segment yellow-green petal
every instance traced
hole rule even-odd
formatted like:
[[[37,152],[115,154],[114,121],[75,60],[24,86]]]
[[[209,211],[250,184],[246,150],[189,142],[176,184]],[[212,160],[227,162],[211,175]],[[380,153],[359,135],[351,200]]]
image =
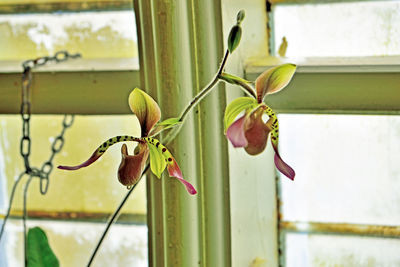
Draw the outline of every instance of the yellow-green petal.
[[[225,111],[224,120],[224,126],[225,132],[234,121],[236,118],[241,112],[246,110],[255,108],[257,106],[257,102],[256,99],[249,97],[239,97],[232,101],[227,107]]]
[[[147,136],[155,124],[160,120],[161,114],[158,104],[154,100],[153,98],[143,91],[136,87],[130,94],[128,100],[130,108],[137,117],[141,125],[142,137]]]
[[[296,64],[285,64],[269,69],[264,72],[256,79],[255,84],[257,95],[257,99],[260,104],[262,102],[266,94],[272,94],[278,92],[288,85],[292,78],[296,70]]]
[[[163,155],[155,145],[149,142],[148,141],[148,145],[150,153],[150,167],[152,172],[159,178],[160,178],[162,173],[165,169],[167,164]]]

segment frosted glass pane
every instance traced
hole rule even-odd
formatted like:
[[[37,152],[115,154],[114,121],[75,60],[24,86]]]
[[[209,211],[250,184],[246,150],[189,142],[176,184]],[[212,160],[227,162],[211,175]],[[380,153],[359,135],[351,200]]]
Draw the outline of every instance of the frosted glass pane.
[[[109,213],[114,211],[127,191],[126,187],[119,183],[117,176],[117,172],[121,159],[121,142],[108,149],[106,153],[94,164],[76,171],[67,171],[54,168],[50,176],[49,192],[43,197],[39,191],[39,182],[37,178],[31,183],[28,194],[28,209],[34,211],[86,212]],[[109,138],[119,135],[127,135],[140,136],[140,126],[137,119],[134,115],[124,115],[122,116],[76,116],[73,125],[65,132],[65,144],[62,150],[54,159],[54,166],[63,165],[77,165],[87,160],[97,147]],[[8,205],[8,198],[14,181],[24,169],[23,160],[19,153],[22,128],[20,115],[1,115],[0,120],[0,189],[2,193],[0,203],[6,203],[3,207]],[[32,147],[31,154],[31,165],[40,168],[44,161],[49,159],[51,143],[60,132],[63,115],[32,115],[31,124]],[[142,179],[124,208],[124,212],[142,215],[146,214],[146,196],[145,179]],[[22,197],[23,187],[20,183],[15,199],[13,210],[22,210]],[[135,143],[126,142],[130,154],[132,155]]]
[[[114,58],[137,57],[137,39],[134,12],[130,11],[96,12],[66,13],[38,14],[6,15],[0,15],[0,60],[15,60],[19,59],[24,60],[41,56],[49,56],[60,50],[67,50],[72,53],[80,52],[83,58]]]
[[[46,221],[38,221],[28,220],[28,227],[33,227],[38,226],[45,230],[49,243],[60,262],[60,266],[67,267],[86,266],[93,250],[104,229],[105,225],[96,223],[62,222]],[[118,225],[113,225],[95,259],[93,267],[126,266],[132,266],[143,267],[148,266],[147,259],[147,226],[143,225]],[[5,239],[1,240],[0,248],[1,250],[0,255],[5,255],[6,259],[3,258],[3,265],[5,260],[8,264],[0,266],[23,266],[23,246],[22,225],[20,221],[11,220],[7,225]]]
[[[329,267],[340,266],[363,267],[395,267],[400,266],[400,240],[398,239],[345,236],[321,235],[291,234],[286,234],[286,240],[285,259],[286,267],[296,267],[300,266],[319,267],[324,266]]]
[[[294,221],[339,222],[364,224],[400,225],[400,161],[400,116],[344,115],[279,115],[280,125],[280,147],[282,156],[296,171],[296,177],[294,181],[281,177],[281,185],[283,205],[282,209],[283,220]]]
[[[288,44],[286,56],[291,57],[324,56],[369,56],[400,55],[400,49],[400,6],[400,2],[396,1],[361,1],[359,2],[319,4],[289,5],[277,5],[274,9],[274,19],[275,41],[276,49],[278,49],[283,37],[286,37]]]

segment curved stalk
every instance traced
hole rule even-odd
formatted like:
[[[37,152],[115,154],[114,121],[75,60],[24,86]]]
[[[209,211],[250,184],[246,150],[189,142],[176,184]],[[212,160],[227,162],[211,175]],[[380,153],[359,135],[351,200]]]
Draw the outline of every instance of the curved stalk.
[[[179,118],[180,124],[169,132],[164,139],[165,141],[165,145],[168,145],[176,136],[179,132],[184,121],[189,113],[204,97],[208,95],[217,83],[219,82],[220,78],[219,78],[226,64],[229,55],[229,51],[227,49],[217,72],[213,79],[198,93],[182,112]],[[88,263],[87,267],[90,267],[103,241],[112,225],[116,219],[120,211],[126,202],[133,191],[137,184],[135,184],[127,193],[117,208],[111,216],[103,233],[94,250]],[[149,164],[147,164],[143,172],[142,177],[145,172],[149,169]]]
[[[141,179],[137,183],[130,188],[125,196],[117,208],[111,216],[104,231],[103,232],[95,248],[87,265],[87,267],[90,267],[99,249],[109,230],[117,218],[122,208],[135,188],[138,183],[139,183]],[[143,176],[149,168],[149,163],[148,163],[145,168],[142,175],[143,178]]]
[[[179,121],[183,123],[190,110],[194,108],[206,95],[210,93],[212,88],[216,85],[219,80],[219,76],[220,76],[226,64],[229,55],[229,51],[227,49],[224,56],[217,73],[211,82],[198,93],[184,110],[181,114],[179,118]]]
[[[184,109],[179,117],[180,124],[175,127],[168,133],[164,139],[164,140],[167,146],[174,138],[175,138],[180,131],[181,128],[187,116],[192,109],[197,106],[202,99],[209,94],[214,87],[219,81],[220,80],[219,76],[220,76],[226,64],[229,55],[229,51],[227,49],[221,63],[217,72],[213,79],[202,89],[200,91]]]
[[[23,218],[22,216],[23,221],[23,225],[24,243],[24,259],[25,265],[23,266],[27,266],[28,262],[27,261],[27,233],[26,228],[27,210],[27,194],[29,187],[30,184],[34,176],[31,174],[28,180],[25,185],[23,199]]]
[[[0,232],[0,242],[2,237],[2,236],[5,229],[5,226],[7,222],[10,215],[11,210],[14,197],[16,189],[18,184],[21,180],[25,174],[25,172],[22,172],[18,178],[14,183],[11,194],[9,202],[9,204],[6,216],[4,218],[2,226]]]
[[[241,87],[242,90],[248,95],[256,99],[257,99],[257,96],[255,92],[254,88],[253,88],[247,83],[242,81],[236,80],[236,82],[235,84]],[[220,74],[219,79],[224,81],[227,82],[226,80],[221,77],[221,75]]]

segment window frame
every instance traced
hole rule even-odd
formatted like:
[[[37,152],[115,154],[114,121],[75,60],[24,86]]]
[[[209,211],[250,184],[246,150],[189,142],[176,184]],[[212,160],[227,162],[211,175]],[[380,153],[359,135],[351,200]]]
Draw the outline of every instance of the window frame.
[[[291,82],[285,90],[276,94],[270,95],[266,98],[266,103],[279,113],[294,114],[351,114],[400,115],[400,56],[372,57],[334,57],[328,58],[320,57],[301,59],[280,58],[275,55],[275,44],[273,28],[274,18],[273,5],[294,5],[341,2],[359,2],[355,0],[333,0],[329,1],[313,0],[268,0],[266,4],[268,40],[268,56],[255,57],[242,59],[246,62],[244,69],[245,79],[254,81],[264,70],[277,65],[288,62],[297,64],[297,71]],[[279,178],[281,177],[275,170],[275,187],[277,228],[278,258],[277,266],[286,266],[285,254],[286,248],[285,237],[287,233],[326,234],[396,238],[400,238],[400,226],[370,225],[339,223],[299,222],[282,220],[281,207],[282,203]]]
[[[350,64],[340,64],[340,60],[326,65],[326,59],[317,59],[299,64],[297,73],[287,89],[278,94],[269,96],[266,102],[280,113],[319,113],[342,114],[400,114],[400,98],[399,89],[396,85],[400,84],[400,65],[396,63],[397,58],[393,57],[383,63],[375,64],[383,58],[370,58],[358,65]],[[32,90],[39,87],[43,89],[35,99],[32,109],[32,113],[54,114],[65,113],[88,114],[126,114],[130,113],[129,107],[121,105],[126,99],[134,84],[140,85],[141,77],[144,84],[153,84],[149,79],[150,75],[144,75],[143,70],[128,67],[129,61],[123,61],[125,68],[109,69],[110,62],[104,62],[103,67],[99,67],[89,70],[73,71],[73,63],[65,65],[65,69],[45,69],[35,72],[35,79],[47,82],[33,85]],[[277,235],[277,245],[271,247],[265,255],[272,257],[267,261],[275,263],[274,254],[282,251],[282,237],[285,231],[298,231],[298,226],[279,220],[279,191],[276,173],[270,165],[265,171],[270,174],[274,173],[269,183],[275,185],[267,193],[269,197],[273,196],[274,202],[268,203],[268,208],[277,217],[270,220],[277,223],[269,228],[270,234]],[[0,100],[0,114],[7,114],[19,113],[19,105],[10,105],[10,103],[20,103],[20,87],[21,71],[17,68],[5,70],[4,65],[0,66],[0,86],[5,92]],[[243,72],[247,80],[254,80],[264,69],[282,62],[278,58],[269,57],[264,60],[253,61],[246,59],[244,61],[238,60],[240,67],[236,69],[239,73]],[[242,160],[243,154],[236,154],[230,149],[230,165]],[[326,225],[313,225],[323,232],[337,232],[339,228],[330,228]],[[243,247],[243,243],[240,248],[233,245],[231,251],[232,263],[237,264],[235,260],[240,255],[234,255]],[[264,159],[273,162],[272,151],[268,150],[265,156],[257,161],[260,165]],[[383,97],[381,91],[375,90],[377,84],[383,84],[390,80],[389,85],[385,86]],[[75,65],[98,66],[99,62],[81,61]],[[94,88],[86,94],[82,96],[82,88]],[[395,228],[393,235],[399,236],[399,228]],[[371,234],[382,234],[381,229],[377,229]],[[315,105],[310,105],[311,99],[318,99]],[[230,166],[230,175],[232,180],[234,170]],[[240,241],[232,237],[232,244]],[[71,96],[80,95],[79,101]],[[151,64],[145,68],[158,68]],[[57,80],[68,81],[60,85]],[[274,4],[283,1],[268,1]],[[354,92],[354,84],[359,84]],[[51,94],[53,90],[57,90],[57,94]],[[164,219],[162,214],[154,214]],[[360,234],[367,233],[360,229]],[[162,249],[159,245],[154,249]],[[250,253],[248,249],[242,253]],[[240,66],[245,61],[245,67]],[[158,252],[152,251],[153,256]],[[113,88],[112,94],[108,91]],[[148,187],[157,187],[152,184]],[[324,90],[320,89],[322,83]],[[375,84],[370,80],[376,80]]]

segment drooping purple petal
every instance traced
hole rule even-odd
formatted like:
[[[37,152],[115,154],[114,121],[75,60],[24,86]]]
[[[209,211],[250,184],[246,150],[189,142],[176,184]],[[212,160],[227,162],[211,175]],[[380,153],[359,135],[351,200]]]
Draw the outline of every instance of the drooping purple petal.
[[[61,165],[57,167],[57,168],[65,170],[77,170],[83,167],[86,167],[90,165],[94,162],[103,155],[101,154],[103,153],[99,153],[98,148],[90,157],[88,160],[79,165],[75,166],[61,166]]]
[[[245,147],[249,144],[245,136],[244,127],[245,123],[246,115],[243,115],[243,116],[230,125],[228,129],[227,130],[226,135],[227,137],[234,147]]]
[[[295,172],[288,164],[283,161],[279,154],[277,147],[274,144],[273,146],[275,153],[274,160],[276,168],[283,174],[287,177],[292,180],[294,180],[295,176]]]
[[[197,194],[197,192],[193,186],[193,185],[184,179],[181,171],[177,163],[173,157],[171,157],[171,161],[172,162],[168,163],[168,167],[167,167],[169,175],[176,178],[185,186],[187,191],[192,195]]]

